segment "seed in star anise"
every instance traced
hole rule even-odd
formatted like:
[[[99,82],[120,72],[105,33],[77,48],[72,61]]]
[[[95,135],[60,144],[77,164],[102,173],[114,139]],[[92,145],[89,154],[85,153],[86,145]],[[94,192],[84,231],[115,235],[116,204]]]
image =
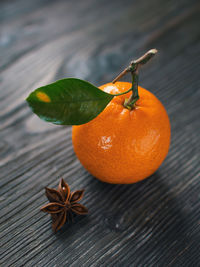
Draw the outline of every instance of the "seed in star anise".
[[[84,191],[85,190],[78,190],[74,192],[71,193],[68,185],[62,178],[61,180],[57,190],[49,188],[45,188],[47,192],[45,192],[47,197],[50,202],[42,207],[40,211],[46,212],[51,214],[52,218],[52,227],[55,232],[59,230],[65,223],[65,222],[69,220],[73,220],[73,213],[80,215],[84,215],[88,213],[88,211],[86,207],[79,203],[78,202],[82,199]]]

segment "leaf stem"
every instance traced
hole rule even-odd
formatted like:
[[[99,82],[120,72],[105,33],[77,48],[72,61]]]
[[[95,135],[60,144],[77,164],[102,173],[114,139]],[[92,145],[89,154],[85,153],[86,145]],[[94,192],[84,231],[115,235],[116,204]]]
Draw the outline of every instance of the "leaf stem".
[[[121,79],[124,76],[129,72],[131,72],[132,78],[132,88],[131,88],[127,91],[117,95],[121,95],[130,92],[132,89],[132,94],[129,99],[126,99],[123,106],[129,109],[133,109],[135,105],[135,104],[139,98],[138,91],[138,71],[139,67],[147,63],[157,52],[157,50],[155,49],[151,49],[142,56],[139,58],[133,61],[131,61],[130,65],[126,68],[114,79],[112,83],[114,83]]]

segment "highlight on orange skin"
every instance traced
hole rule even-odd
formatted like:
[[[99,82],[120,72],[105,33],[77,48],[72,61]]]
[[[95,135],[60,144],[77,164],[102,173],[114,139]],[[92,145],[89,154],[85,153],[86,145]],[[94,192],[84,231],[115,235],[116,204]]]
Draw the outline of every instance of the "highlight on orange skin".
[[[77,126],[73,126],[72,135],[72,139],[75,153],[82,164],[92,175],[104,182],[124,184],[135,183],[148,177],[156,171],[162,163],[168,152],[170,144],[170,122],[166,110],[159,100],[150,92],[143,88],[139,87],[139,93],[140,99],[136,102],[136,106],[132,111],[123,106],[125,99],[130,97],[131,93],[114,97],[101,114],[93,120],[85,124]],[[115,84],[111,83],[105,84],[99,88],[105,91],[114,94],[120,93],[126,91],[131,87],[131,83],[123,82],[116,82]]]

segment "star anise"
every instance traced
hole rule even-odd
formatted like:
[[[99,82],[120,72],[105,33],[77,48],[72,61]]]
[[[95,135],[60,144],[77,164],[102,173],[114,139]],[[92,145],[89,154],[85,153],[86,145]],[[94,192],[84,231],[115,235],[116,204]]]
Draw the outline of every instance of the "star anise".
[[[77,202],[81,200],[83,196],[84,190],[78,190],[74,192],[71,193],[68,185],[62,178],[61,180],[57,190],[45,187],[46,192],[45,192],[47,197],[50,202],[42,207],[40,211],[46,212],[51,214],[52,218],[52,227],[55,232],[59,230],[65,223],[68,220],[73,219],[73,213],[80,215],[84,215],[88,213],[88,211],[86,207],[79,203]]]

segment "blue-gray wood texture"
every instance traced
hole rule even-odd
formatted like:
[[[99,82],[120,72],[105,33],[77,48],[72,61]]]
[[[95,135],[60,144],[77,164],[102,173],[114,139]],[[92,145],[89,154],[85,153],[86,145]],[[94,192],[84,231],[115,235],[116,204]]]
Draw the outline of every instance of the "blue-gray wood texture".
[[[200,44],[199,19],[200,6],[197,0],[150,0],[118,0],[114,1],[102,0],[51,1],[43,0],[8,0],[0,2],[0,192],[0,266],[148,266],[183,266],[187,267],[200,266],[200,184],[199,180],[200,164],[199,146],[200,140],[199,122],[200,114]],[[61,127],[43,122],[31,112],[24,100],[33,89],[64,77],[79,77],[98,85],[111,81],[132,59],[155,47],[160,53],[140,72],[140,85],[154,93],[164,104],[170,117],[172,130],[171,148],[167,158],[157,172],[145,181],[131,185],[112,185],[100,182],[85,171],[74,154],[71,141],[71,127]],[[75,223],[67,225],[56,234],[52,233],[50,216],[39,211],[40,207],[47,202],[44,192],[44,186],[56,188],[61,177],[67,181],[73,190],[85,188],[86,192],[82,203],[89,208],[89,216],[75,217]]]

